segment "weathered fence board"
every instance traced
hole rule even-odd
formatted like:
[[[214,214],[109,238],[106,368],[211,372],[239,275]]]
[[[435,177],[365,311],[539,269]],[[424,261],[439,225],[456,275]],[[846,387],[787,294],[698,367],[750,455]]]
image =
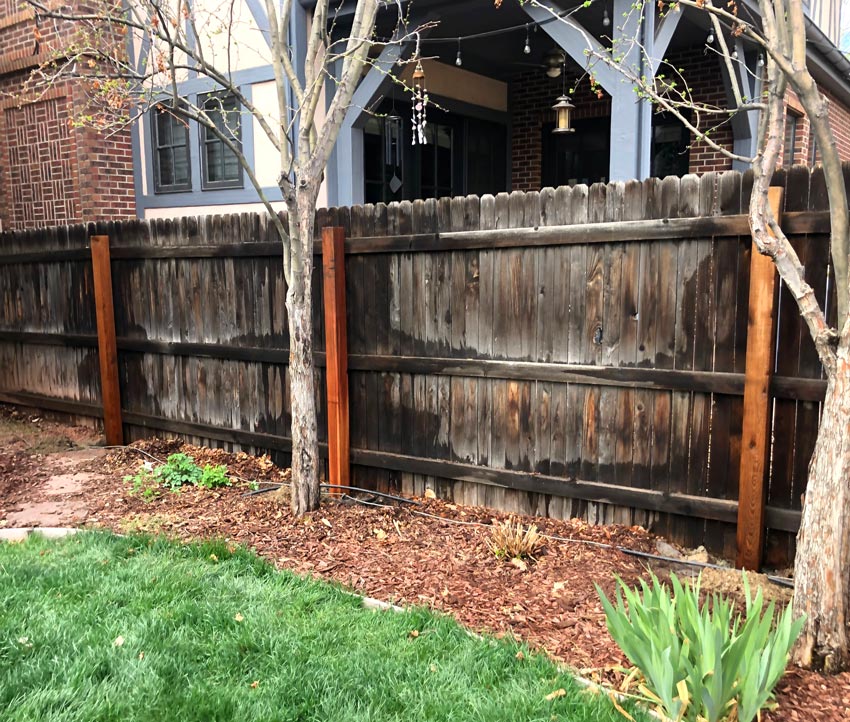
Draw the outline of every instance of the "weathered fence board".
[[[381,204],[319,211],[316,228],[344,227],[352,483],[421,494],[429,487],[441,496],[520,511],[649,525],[679,541],[734,555],[743,408],[750,250],[745,212],[751,180],[734,172],[474,197]],[[289,450],[288,335],[280,246],[274,226],[263,216],[229,215],[168,221],[110,223],[0,235],[0,399],[98,417],[101,403],[89,235],[110,235],[120,385],[127,438],[167,432],[235,447],[269,449],[286,461]],[[768,482],[766,560],[776,565],[789,561],[825,383],[815,352],[785,289],[778,297],[776,354],[771,384],[773,453]],[[787,187],[783,220],[821,302],[829,286],[828,221],[820,172],[795,169],[777,179]],[[317,393],[322,450],[327,438],[322,268],[317,262],[313,282]]]

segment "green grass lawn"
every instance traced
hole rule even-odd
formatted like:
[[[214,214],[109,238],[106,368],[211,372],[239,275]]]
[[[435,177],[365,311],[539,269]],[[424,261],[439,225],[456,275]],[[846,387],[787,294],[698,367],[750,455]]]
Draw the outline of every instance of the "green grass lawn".
[[[452,619],[419,609],[400,614],[362,610],[359,600],[331,586],[279,572],[247,551],[230,552],[225,545],[212,543],[186,546],[163,540],[90,533],[51,543],[33,535],[24,544],[0,544],[0,719],[21,722],[134,720],[271,722],[275,720],[527,720],[602,721],[623,719],[605,699],[583,693],[547,659],[508,641],[473,639]],[[547,701],[546,696],[561,688],[567,694]]]

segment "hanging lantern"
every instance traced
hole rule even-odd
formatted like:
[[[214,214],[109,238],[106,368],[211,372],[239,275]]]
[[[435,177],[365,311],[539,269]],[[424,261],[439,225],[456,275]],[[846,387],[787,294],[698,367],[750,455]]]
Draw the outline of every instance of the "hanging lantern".
[[[569,100],[568,95],[562,95],[557,98],[556,104],[551,108],[555,111],[556,117],[556,123],[552,133],[570,133],[575,131],[571,126],[571,112],[575,106]]]

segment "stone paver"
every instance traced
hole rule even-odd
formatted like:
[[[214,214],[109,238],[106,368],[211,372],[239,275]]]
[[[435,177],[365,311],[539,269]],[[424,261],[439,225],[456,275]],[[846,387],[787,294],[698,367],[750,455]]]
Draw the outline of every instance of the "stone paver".
[[[105,449],[96,447],[46,455],[43,458],[45,470],[53,472],[41,485],[31,501],[23,501],[18,504],[17,508],[7,513],[4,525],[8,528],[46,527],[57,528],[79,524],[87,518],[88,512],[84,503],[74,498],[95,475],[88,472],[75,472],[74,470],[80,463],[100,457],[107,453]]]

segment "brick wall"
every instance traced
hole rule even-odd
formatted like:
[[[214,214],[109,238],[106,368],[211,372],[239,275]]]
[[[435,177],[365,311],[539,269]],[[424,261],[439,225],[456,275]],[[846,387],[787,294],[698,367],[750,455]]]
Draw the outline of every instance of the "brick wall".
[[[62,81],[36,95],[25,87],[31,69],[48,57],[50,43],[61,43],[62,39],[48,24],[42,23],[38,30],[29,12],[21,11],[16,0],[0,0],[0,221],[3,229],[21,229],[88,221],[129,219],[136,217],[132,151],[129,128],[103,135],[89,129],[71,127],[71,113],[86,107],[85,93],[80,82]]]
[[[540,190],[542,171],[542,140],[543,124],[554,122],[554,113],[551,108],[563,91],[564,83],[562,78],[552,79],[547,77],[543,70],[522,73],[509,81],[509,105],[511,116],[512,190]],[[575,89],[570,101],[576,106],[571,117],[575,119],[610,117],[611,99],[604,91],[601,98],[593,91],[587,78],[580,81],[575,76],[567,76],[566,89]]]
[[[705,53],[703,47],[698,47],[688,51],[672,54],[667,59],[671,66],[682,71],[681,76],[690,88],[692,97],[695,103],[726,108],[728,102],[723,82],[719,56],[713,52]],[[702,140],[695,140],[691,145],[689,153],[689,173],[699,173],[732,169],[732,161]],[[722,123],[715,117],[705,115],[699,118],[691,117],[701,131],[707,131],[711,139],[719,145],[731,149],[733,144],[733,132],[728,122]]]

